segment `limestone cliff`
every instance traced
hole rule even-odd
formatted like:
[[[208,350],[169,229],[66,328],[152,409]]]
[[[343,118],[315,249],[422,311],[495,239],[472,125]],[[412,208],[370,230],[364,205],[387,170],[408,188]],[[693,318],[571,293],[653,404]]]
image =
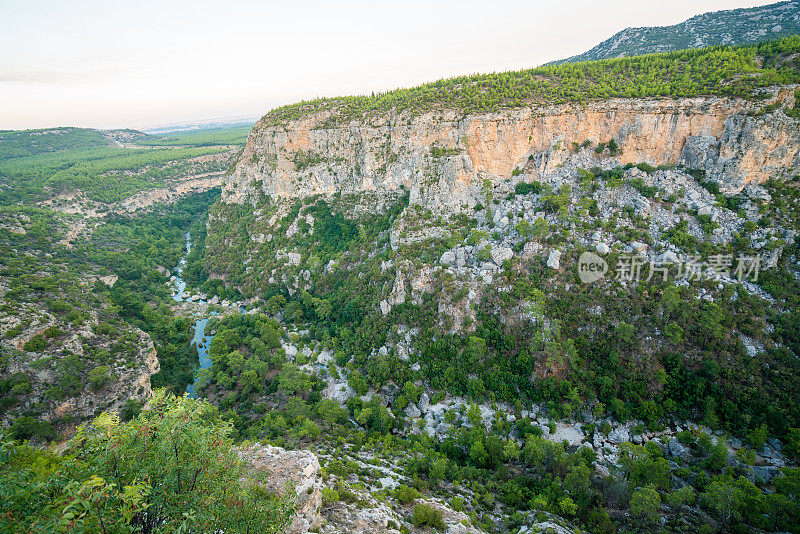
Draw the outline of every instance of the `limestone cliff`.
[[[582,104],[540,105],[493,113],[464,115],[452,110],[431,111],[423,114],[389,113],[332,127],[332,111],[317,112],[277,125],[264,119],[255,125],[233,173],[223,179],[223,200],[229,204],[254,200],[257,192],[275,197],[292,198],[340,192],[393,191],[402,187],[410,192],[410,201],[443,212],[453,212],[480,201],[483,181],[488,180],[494,185],[512,178],[516,170],[525,167],[529,174],[546,174],[574,157],[580,145],[591,142],[591,158],[616,158],[620,164],[646,162],[652,165],[679,164],[703,169],[728,192],[740,191],[746,184],[800,172],[800,127],[797,120],[786,116],[779,108],[794,106],[793,87],[772,88],[769,98],[757,102],[717,97],[674,99],[609,99]],[[599,143],[617,142],[619,151],[603,150]]]

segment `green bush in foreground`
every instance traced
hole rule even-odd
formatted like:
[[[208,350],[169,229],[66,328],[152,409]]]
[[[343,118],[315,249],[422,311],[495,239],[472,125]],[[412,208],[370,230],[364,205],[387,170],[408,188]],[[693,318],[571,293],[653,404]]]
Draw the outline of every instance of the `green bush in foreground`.
[[[158,389],[148,407],[128,423],[122,423],[116,415],[104,413],[90,425],[81,426],[62,457],[0,438],[0,532],[200,532],[281,532],[293,516],[291,499],[267,493],[259,484],[243,484],[240,480],[247,472],[232,446],[230,424],[221,420],[215,408],[206,402],[183,397],[173,397]],[[284,495],[295,495],[289,489]]]

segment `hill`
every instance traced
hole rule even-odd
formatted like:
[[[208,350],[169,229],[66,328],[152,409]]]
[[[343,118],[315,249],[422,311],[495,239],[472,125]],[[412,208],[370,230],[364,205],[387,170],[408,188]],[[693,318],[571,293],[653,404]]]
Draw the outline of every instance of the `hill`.
[[[800,33],[800,1],[791,0],[763,6],[705,13],[691,18],[681,23],[671,26],[628,28],[623,30],[584,53],[551,64],[571,63],[632,56],[720,45],[751,44]]]

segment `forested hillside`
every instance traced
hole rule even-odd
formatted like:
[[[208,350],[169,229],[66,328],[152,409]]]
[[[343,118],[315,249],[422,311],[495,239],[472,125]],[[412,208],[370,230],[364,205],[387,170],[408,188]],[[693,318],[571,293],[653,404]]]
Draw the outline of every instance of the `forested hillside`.
[[[228,131],[194,134],[195,137],[161,139],[134,131],[104,131],[74,128],[0,132],[0,204],[16,202],[33,203],[65,195],[70,196],[81,192],[90,200],[106,203],[119,201],[139,191],[164,186],[168,181],[195,174],[220,173],[226,169],[231,155],[231,145],[242,144],[241,133],[232,134]]]

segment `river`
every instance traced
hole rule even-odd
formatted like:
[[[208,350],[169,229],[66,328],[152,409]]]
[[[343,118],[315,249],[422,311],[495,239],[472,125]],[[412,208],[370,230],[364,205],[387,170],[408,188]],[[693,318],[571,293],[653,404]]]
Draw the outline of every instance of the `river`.
[[[208,351],[209,345],[214,335],[205,336],[205,327],[210,317],[196,318],[192,342],[196,345],[199,358],[200,366],[201,370],[210,369],[212,364]],[[179,262],[175,269],[175,276],[173,283],[175,293],[172,298],[177,302],[183,302],[188,300],[188,296],[186,293],[186,283],[181,276],[183,271],[186,266],[186,260],[192,246],[190,232],[186,232],[186,252]],[[190,397],[195,397],[196,378],[192,384],[188,385],[186,390]],[[206,301],[201,299],[194,302],[206,303]],[[209,315],[216,315],[215,311]]]

